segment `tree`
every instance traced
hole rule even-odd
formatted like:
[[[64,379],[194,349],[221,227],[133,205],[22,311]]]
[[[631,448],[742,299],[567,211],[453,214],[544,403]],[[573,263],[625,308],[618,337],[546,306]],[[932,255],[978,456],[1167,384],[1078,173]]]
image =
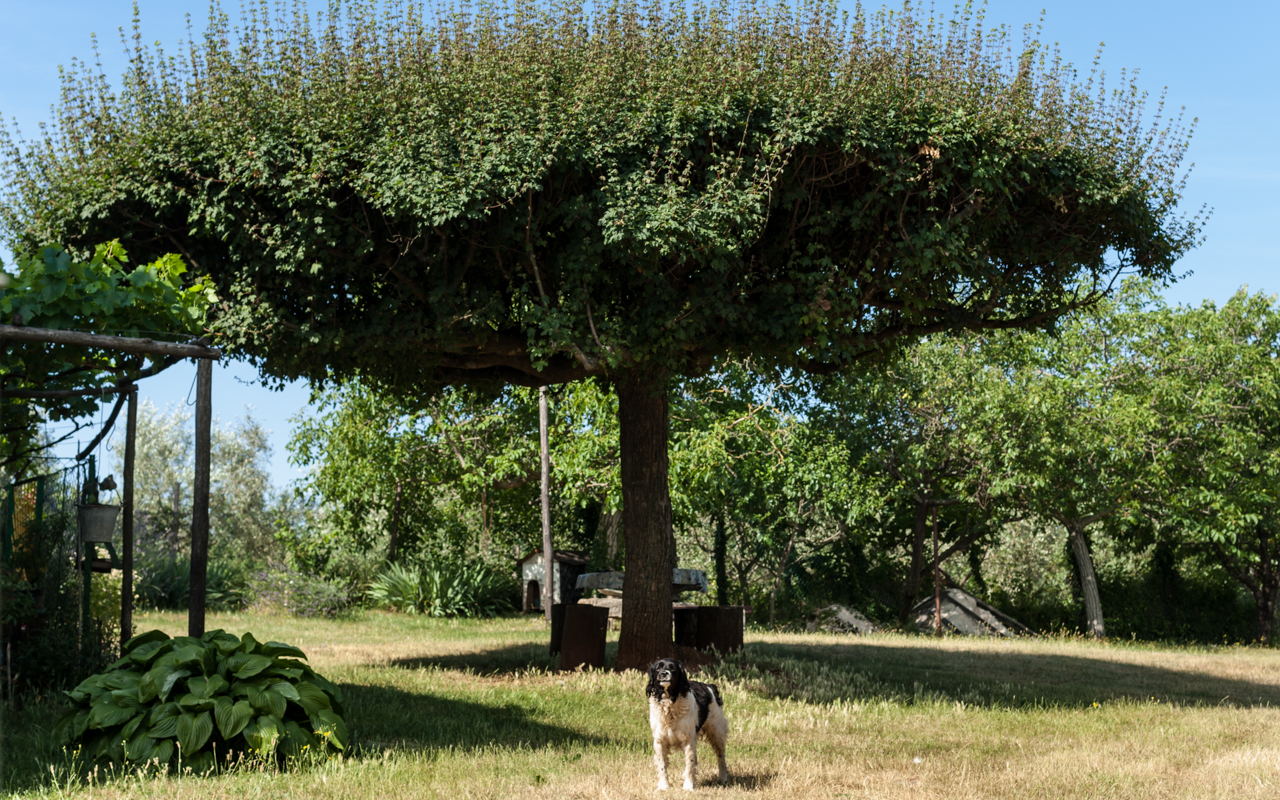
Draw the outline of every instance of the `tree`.
[[[1118,515],[1124,517],[1136,515],[1143,504],[1155,501],[1153,468],[1160,446],[1155,436],[1147,375],[1155,368],[1139,346],[1151,305],[1159,302],[1152,284],[1130,280],[1116,298],[1067,318],[1054,335],[1038,334],[1007,337],[1005,343],[1008,380],[995,383],[988,397],[990,436],[979,440],[985,458],[999,465],[1006,477],[1004,490],[1031,518],[1056,522],[1065,528],[1080,585],[1088,630],[1096,638],[1106,637],[1105,617],[1087,535],[1088,527]]]
[[[319,396],[319,415],[300,421],[289,444],[293,464],[312,468],[301,489],[331,506],[327,525],[337,537],[363,548],[384,547],[386,560],[396,562],[403,553],[414,557],[426,545],[436,555],[493,557],[495,549],[506,559],[527,519],[538,474],[536,395],[526,389],[511,389],[494,396],[464,389],[444,391],[431,398],[408,401],[353,381]],[[475,530],[476,539],[433,541],[440,529]],[[465,514],[441,506],[453,503],[478,512]]]
[[[1241,291],[1220,309],[1208,302],[1198,308],[1156,308],[1142,350],[1154,365],[1151,398],[1158,420],[1155,430],[1163,445],[1160,488],[1167,499],[1157,511],[1168,525],[1177,526],[1190,541],[1206,549],[1253,597],[1257,611],[1257,638],[1264,643],[1272,641],[1280,586],[1280,304],[1275,297]]]
[[[9,186],[0,218],[13,241],[59,238],[77,246],[111,232],[136,249],[178,249],[225,294],[216,323],[223,342],[259,365],[268,378],[328,382],[357,376],[408,397],[451,383],[557,384],[594,376],[609,378],[618,397],[627,581],[618,665],[636,668],[669,650],[672,546],[667,447],[668,388],[732,353],[826,372],[901,338],[948,329],[1033,326],[1098,299],[1122,270],[1163,278],[1198,236],[1197,221],[1175,217],[1185,139],[1177,122],[1145,129],[1143,96],[1130,84],[1111,97],[1079,83],[1050,49],[1030,40],[1015,64],[1006,32],[988,33],[964,10],[954,20],[922,19],[913,13],[841,16],[833,4],[680,6],[624,1],[598,9],[511,1],[429,18],[420,6],[352,4],[314,30],[304,9],[249,15],[237,29],[216,9],[205,36],[177,60],[138,43],[122,90],[113,94],[98,77],[71,73],[55,125],[38,145],[6,144]]]
[[[861,474],[861,496],[851,509],[852,516],[865,524],[874,518],[882,543],[902,544],[910,556],[898,610],[899,623],[906,623],[924,582],[934,512],[941,516],[939,563],[967,549],[1019,513],[1004,495],[1006,479],[1002,460],[991,455],[1004,446],[997,429],[990,424],[994,397],[1005,378],[999,337],[962,334],[932,336],[905,349],[887,365],[870,367],[861,374],[842,375],[817,382],[814,418],[846,441],[852,469]]]
[[[271,449],[266,432],[249,412],[232,424],[215,426],[211,439],[210,523],[212,545],[223,557],[245,564],[264,564],[276,554],[273,527],[274,490],[267,467]],[[142,402],[138,415],[136,439],[135,502],[139,518],[138,540],[143,549],[170,558],[189,549],[193,484],[193,437],[190,414],[180,407],[161,414],[150,402]],[[122,437],[117,437],[111,448],[117,474],[121,473],[125,444]]]

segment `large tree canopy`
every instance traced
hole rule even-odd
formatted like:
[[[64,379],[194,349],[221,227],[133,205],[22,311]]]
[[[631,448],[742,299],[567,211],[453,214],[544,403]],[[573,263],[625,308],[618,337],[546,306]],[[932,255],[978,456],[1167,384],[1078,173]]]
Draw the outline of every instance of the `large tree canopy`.
[[[1052,51],[1029,39],[1014,48],[1006,31],[986,31],[974,18],[924,19],[913,13],[842,16],[832,3],[679,5],[625,1],[598,8],[508,1],[433,16],[416,5],[355,3],[313,26],[299,3],[251,12],[236,29],[217,11],[206,33],[176,60],[140,45],[119,94],[86,73],[70,73],[56,125],[39,145],[7,145],[9,192],[0,211],[9,238],[27,244],[56,239],[74,245],[117,236],[137,254],[177,250],[221,289],[216,331],[269,376],[327,381],[357,374],[407,395],[449,382],[495,381],[535,385],[606,374],[618,385],[628,577],[621,663],[638,665],[670,640],[661,575],[672,560],[665,452],[667,375],[700,370],[727,352],[817,370],[834,369],[899,337],[946,329],[1037,325],[1099,296],[1122,271],[1163,279],[1198,235],[1197,222],[1176,216],[1185,139],[1179,124],[1145,120],[1142,95],[1129,84],[1113,95],[1093,81],[1080,85]],[[633,624],[650,629],[641,646]]]

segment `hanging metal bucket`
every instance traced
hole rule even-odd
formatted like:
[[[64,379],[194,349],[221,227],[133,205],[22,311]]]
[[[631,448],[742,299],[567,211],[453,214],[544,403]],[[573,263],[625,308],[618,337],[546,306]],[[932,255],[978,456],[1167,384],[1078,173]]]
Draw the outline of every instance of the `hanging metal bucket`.
[[[114,505],[108,505],[95,504],[78,506],[78,518],[80,538],[84,542],[111,543],[116,521],[121,507]]]

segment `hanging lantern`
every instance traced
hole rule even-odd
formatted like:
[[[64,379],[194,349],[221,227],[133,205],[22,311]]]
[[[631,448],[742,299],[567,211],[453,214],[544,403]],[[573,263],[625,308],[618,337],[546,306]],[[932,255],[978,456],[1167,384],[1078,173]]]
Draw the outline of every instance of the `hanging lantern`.
[[[120,507],[116,505],[89,504],[78,506],[78,518],[80,537],[82,542],[107,543],[111,542]]]

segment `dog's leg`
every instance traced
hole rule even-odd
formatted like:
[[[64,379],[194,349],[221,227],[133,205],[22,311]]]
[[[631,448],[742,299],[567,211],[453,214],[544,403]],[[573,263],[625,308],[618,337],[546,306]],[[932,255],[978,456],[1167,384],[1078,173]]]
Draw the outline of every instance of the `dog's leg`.
[[[718,780],[722,785],[728,781],[728,773],[725,755],[726,744],[723,737],[715,736],[709,736],[708,739],[718,758],[719,771],[718,776]]]
[[[719,766],[718,780],[721,784],[728,782],[728,773],[725,755],[727,743],[727,723],[724,719],[722,713],[717,713],[712,716],[703,727],[702,732],[704,737],[717,755]]]
[[[695,788],[695,783],[697,764],[697,741],[696,736],[690,736],[684,748],[686,764],[683,786],[684,790],[691,791]]]
[[[668,761],[667,754],[667,747],[664,741],[654,738],[654,744],[655,756],[654,760],[658,775],[658,791],[664,791],[669,789],[667,770]]]

